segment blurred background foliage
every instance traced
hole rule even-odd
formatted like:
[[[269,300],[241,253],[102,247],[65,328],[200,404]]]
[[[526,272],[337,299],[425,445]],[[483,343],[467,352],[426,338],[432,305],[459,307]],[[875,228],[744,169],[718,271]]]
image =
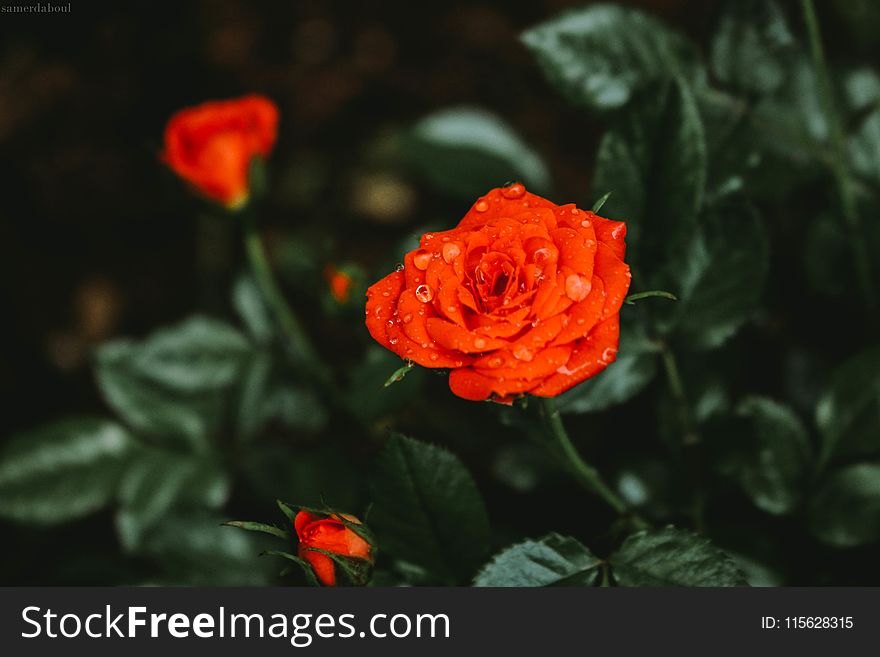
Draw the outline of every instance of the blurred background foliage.
[[[401,361],[372,342],[363,327],[363,292],[430,228],[448,228],[487,189],[515,179],[554,200],[588,206],[611,190],[603,215],[627,221],[635,292],[661,286],[682,301],[649,300],[623,308],[620,358],[606,372],[559,399],[572,438],[628,502],[653,523],[695,528],[734,556],[752,584],[879,584],[876,553],[880,532],[880,352],[877,347],[880,247],[880,6],[868,0],[817,3],[830,72],[827,90],[815,66],[800,3],[655,0],[596,6],[550,0],[532,3],[450,2],[425,7],[413,2],[186,3],[160,12],[151,3],[99,6],[74,3],[71,15],[5,15],[0,27],[0,174],[5,190],[0,219],[4,313],[0,383],[4,411],[0,479],[3,584],[278,583],[277,565],[254,557],[268,546],[256,535],[218,526],[226,518],[272,519],[275,498],[362,513],[372,499],[395,498],[394,476],[376,457],[390,429],[447,447],[461,459],[477,486],[461,489],[476,544],[456,549],[469,562],[465,573],[431,553],[448,582],[466,582],[486,550],[555,531],[576,537],[602,556],[619,545],[611,512],[578,489],[528,436],[534,428],[527,412],[455,399],[442,377],[416,368],[391,387],[382,386]],[[258,219],[283,287],[322,356],[334,393],[290,365],[286,349],[244,265],[237,222],[188,197],[157,159],[164,122],[179,107],[255,91],[278,102],[283,121]],[[377,582],[422,581],[411,542],[390,534]],[[545,539],[595,578],[595,558],[558,536]],[[346,294],[333,293],[327,276],[335,270],[351,278]],[[379,504],[379,526],[396,527]]]

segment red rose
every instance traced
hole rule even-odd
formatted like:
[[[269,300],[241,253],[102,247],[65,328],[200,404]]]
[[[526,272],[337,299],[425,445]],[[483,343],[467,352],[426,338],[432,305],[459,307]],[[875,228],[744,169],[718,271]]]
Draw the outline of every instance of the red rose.
[[[277,138],[278,110],[275,104],[267,98],[253,95],[233,100],[208,102],[177,112],[168,122],[165,133],[165,149],[161,157],[179,176],[191,184],[207,197],[218,201],[231,208],[239,207],[247,201],[249,190],[248,174],[251,160],[255,156],[267,157]]]
[[[569,205],[560,206],[528,192],[519,183],[493,190],[478,200],[454,230],[422,235],[419,249],[406,254],[403,267],[374,284],[367,292],[366,325],[374,339],[403,358],[427,367],[451,369],[448,383],[453,393],[466,399],[507,401],[522,392],[550,398],[599,373],[616,358],[619,334],[619,310],[629,287],[631,274],[624,260],[626,226]]]
[[[326,586],[336,586],[336,573],[334,561],[328,556],[309,548],[316,548],[336,555],[361,559],[373,562],[372,546],[356,532],[342,522],[341,517],[353,524],[361,524],[357,518],[348,514],[323,516],[300,510],[294,518],[294,527],[299,541],[298,556],[310,564],[317,578]]]

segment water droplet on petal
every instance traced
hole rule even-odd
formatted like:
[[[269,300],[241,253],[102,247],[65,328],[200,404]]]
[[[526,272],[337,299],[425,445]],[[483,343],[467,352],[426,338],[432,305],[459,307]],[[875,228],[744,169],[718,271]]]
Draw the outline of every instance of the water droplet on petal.
[[[447,263],[451,264],[461,253],[461,248],[454,243],[448,243],[443,245],[442,254],[443,258]]]
[[[585,228],[589,228],[591,225],[591,224],[590,220],[586,219],[581,222],[581,226]]]
[[[513,355],[519,360],[526,361],[530,361],[534,358],[534,354],[529,348],[524,345],[520,344],[515,346],[513,350]]]
[[[488,366],[491,368],[497,368],[502,366],[504,362],[501,357],[496,357],[488,360]]]
[[[613,361],[616,355],[617,351],[616,349],[609,347],[604,350],[601,356],[601,360],[606,363]]]
[[[401,263],[397,263],[395,266],[395,270],[396,272],[400,272],[404,270],[404,265]]]
[[[578,302],[583,300],[589,293],[591,289],[591,283],[581,276],[577,274],[570,274],[565,281],[565,292],[568,297],[574,301]]]
[[[501,192],[504,197],[510,199],[514,199],[521,198],[525,193],[525,187],[520,183],[515,183],[506,187],[502,188]]]
[[[429,359],[432,361],[437,361],[439,357],[438,356],[436,353],[432,353],[431,355],[430,353]]]
[[[483,338],[478,338],[480,337],[476,338],[475,338],[473,343],[475,348],[477,349],[481,349],[485,347],[486,345],[486,340]]]
[[[399,342],[398,338],[391,338],[390,337],[389,342],[391,345],[395,345]]]
[[[489,207],[487,202],[482,200],[475,204],[474,209],[478,212],[485,212],[488,208]]]
[[[422,284],[417,287],[415,291],[415,295],[420,302],[425,303],[430,302],[433,298],[433,290],[428,285]]]
[[[545,262],[550,259],[551,255],[552,255],[550,249],[545,247],[534,250],[533,257],[535,263],[540,264]]]
[[[586,319],[582,317],[581,317],[576,320],[577,325],[581,326],[585,324],[586,323]]]
[[[408,313],[404,315],[402,319],[404,323],[409,323],[411,322],[413,318],[412,314]]]
[[[433,255],[430,251],[423,249],[418,249],[413,256],[413,263],[415,267],[421,270],[427,269]]]
[[[382,294],[383,297],[390,297],[390,292],[386,291],[385,290]]]

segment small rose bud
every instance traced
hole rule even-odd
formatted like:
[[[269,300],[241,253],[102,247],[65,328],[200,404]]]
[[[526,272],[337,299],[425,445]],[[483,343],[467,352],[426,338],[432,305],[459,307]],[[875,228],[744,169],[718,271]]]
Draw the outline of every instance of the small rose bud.
[[[175,173],[208,198],[221,203],[231,209],[239,208],[247,202],[250,192],[249,175],[252,158],[267,157],[273,148],[277,135],[278,109],[272,101],[261,96],[252,95],[238,99],[208,102],[179,111],[169,120],[165,132],[165,147],[161,157]]]
[[[328,283],[330,291],[335,301],[341,304],[347,303],[350,297],[351,289],[353,282],[352,278],[349,274],[339,270],[333,264],[325,266],[324,275]]]
[[[361,525],[360,520],[354,516],[345,514],[322,515],[300,510],[293,521],[299,543],[298,556],[310,564],[318,580],[326,586],[337,586],[336,569],[337,565],[331,557],[316,550],[322,551],[350,559],[355,563],[360,559],[362,566],[370,566],[374,561],[373,546],[361,535],[342,520],[354,525]],[[352,583],[366,583],[366,577],[361,581],[353,581]]]

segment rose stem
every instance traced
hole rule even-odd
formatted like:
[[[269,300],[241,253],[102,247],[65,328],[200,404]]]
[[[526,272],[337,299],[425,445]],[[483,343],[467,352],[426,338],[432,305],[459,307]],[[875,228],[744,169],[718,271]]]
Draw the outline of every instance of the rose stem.
[[[322,365],[317,352],[299,320],[287,302],[272,271],[251,211],[246,210],[242,217],[244,228],[244,240],[245,248],[257,285],[280,324],[292,351],[306,369],[309,376],[315,378],[323,387],[327,387],[330,383],[327,371]]]
[[[562,421],[561,415],[553,398],[540,398],[540,409],[551,437],[564,458],[564,463],[574,477],[588,490],[599,496],[613,508],[618,514],[627,515],[630,511],[627,504],[603,481],[601,476],[596,469],[584,461],[571,441]],[[648,527],[647,523],[637,516],[633,515],[633,520],[641,527]]]
[[[683,433],[681,442],[683,454],[690,470],[694,493],[692,514],[695,529],[702,533],[705,529],[704,517],[705,507],[705,497],[703,491],[701,437],[694,423],[687,397],[674,353],[668,345],[664,343],[660,349],[666,375],[677,408],[677,412]]]
[[[875,300],[870,264],[865,241],[860,238],[862,230],[853,182],[847,170],[845,135],[835,105],[822,43],[819,26],[812,0],[801,0],[802,11],[808,34],[811,53],[819,85],[820,99],[830,129],[834,156],[830,163],[838,191],[842,214],[848,230],[851,247],[858,272],[861,290],[866,306],[870,309],[874,308]]]

